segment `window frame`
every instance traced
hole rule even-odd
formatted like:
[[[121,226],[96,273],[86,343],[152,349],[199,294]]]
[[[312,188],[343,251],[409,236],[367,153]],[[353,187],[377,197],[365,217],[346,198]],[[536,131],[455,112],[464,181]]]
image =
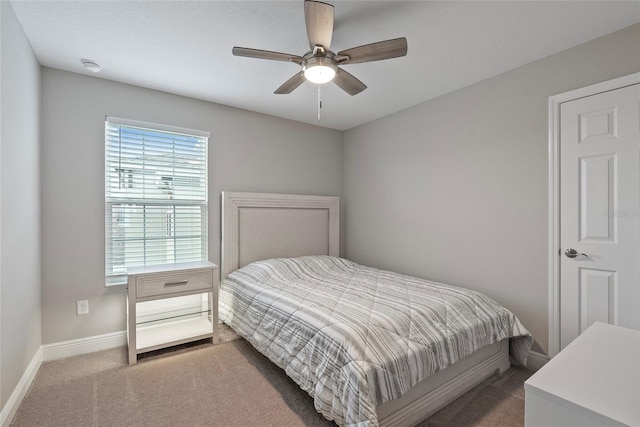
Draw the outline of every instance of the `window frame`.
[[[201,212],[201,218],[202,260],[208,260],[208,205],[209,199],[208,195],[209,185],[208,181],[209,175],[208,164],[210,132],[150,122],[120,118],[111,116],[105,116],[104,127],[104,145],[105,153],[104,163],[105,167],[104,174],[104,200],[105,224],[104,261],[105,287],[127,285],[127,274],[108,274],[107,270],[108,264],[107,260],[109,255],[113,258],[113,249],[109,252],[109,247],[113,248],[112,240],[112,219],[113,210],[108,207],[123,203],[119,201],[108,200],[107,191],[107,186],[110,178],[108,166],[108,151],[109,147],[108,136],[109,125],[121,126],[163,133],[175,134],[204,139],[204,200],[192,201],[181,199],[172,199],[170,204],[176,206],[200,206]],[[136,204],[140,204],[145,199],[131,198]],[[157,199],[156,203],[150,202],[147,206],[157,205]],[[133,179],[129,175],[126,179]]]

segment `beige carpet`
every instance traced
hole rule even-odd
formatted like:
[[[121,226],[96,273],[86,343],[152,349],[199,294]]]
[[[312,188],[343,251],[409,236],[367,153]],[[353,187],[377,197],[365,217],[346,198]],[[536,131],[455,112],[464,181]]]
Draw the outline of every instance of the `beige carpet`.
[[[186,346],[177,350],[156,352],[140,360],[137,365],[127,366],[125,347],[44,363],[38,373],[13,422],[13,427],[58,426],[328,426],[334,425],[316,412],[311,398],[303,392],[279,369],[241,339],[217,345],[205,344]],[[422,423],[419,426],[522,426],[524,410],[523,383],[533,371],[511,367],[505,374],[490,378]]]

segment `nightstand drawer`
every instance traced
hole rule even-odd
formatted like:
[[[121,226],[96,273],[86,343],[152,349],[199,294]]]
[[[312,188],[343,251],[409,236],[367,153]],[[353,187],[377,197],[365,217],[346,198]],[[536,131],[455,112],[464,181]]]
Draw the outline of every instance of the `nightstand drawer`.
[[[135,283],[136,295],[138,298],[172,294],[200,290],[210,290],[214,281],[212,276],[214,270],[208,270],[204,271],[201,271],[164,273],[160,275],[150,275],[137,278]]]

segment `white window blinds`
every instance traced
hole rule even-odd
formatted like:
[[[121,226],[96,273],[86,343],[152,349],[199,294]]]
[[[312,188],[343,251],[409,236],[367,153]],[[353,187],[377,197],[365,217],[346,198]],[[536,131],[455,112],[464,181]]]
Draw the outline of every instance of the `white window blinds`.
[[[207,157],[208,133],[108,117],[105,124],[105,137],[106,273],[107,285],[126,281],[126,267],[207,260]]]

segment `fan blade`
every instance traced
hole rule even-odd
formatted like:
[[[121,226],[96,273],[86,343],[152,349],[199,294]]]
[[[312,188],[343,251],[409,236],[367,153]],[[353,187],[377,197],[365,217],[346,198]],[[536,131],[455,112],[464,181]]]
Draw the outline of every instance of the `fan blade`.
[[[333,80],[336,85],[352,96],[357,94],[361,92],[367,88],[365,84],[355,77],[349,73],[342,69],[338,68],[336,75]]]
[[[303,60],[300,56],[276,52],[256,49],[240,47],[233,47],[232,51],[233,55],[253,58],[262,59],[282,61],[291,62],[301,65]]]
[[[329,4],[311,0],[305,0],[304,6],[307,34],[311,50],[317,45],[323,46],[325,50],[329,50],[332,37],[334,22],[334,6]]]
[[[298,87],[306,80],[303,73],[299,72],[293,76],[277,89],[274,93],[277,94],[289,94]]]
[[[368,62],[388,59],[405,56],[408,48],[406,38],[402,37],[402,38],[393,39],[369,44],[345,50],[338,53],[337,56],[341,64],[348,64]],[[345,60],[339,59],[344,56],[349,58]]]

